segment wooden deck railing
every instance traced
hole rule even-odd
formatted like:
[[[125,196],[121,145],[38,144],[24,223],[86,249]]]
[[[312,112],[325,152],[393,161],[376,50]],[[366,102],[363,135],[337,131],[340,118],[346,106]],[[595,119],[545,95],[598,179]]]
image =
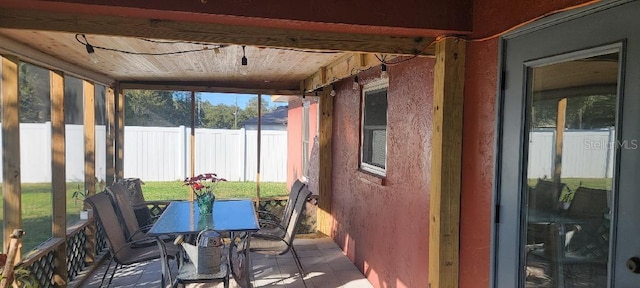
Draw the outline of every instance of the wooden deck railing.
[[[95,255],[99,255],[107,246],[100,228],[96,227],[94,219],[82,220],[67,228],[66,237],[66,241],[61,238],[52,238],[42,243],[27,253],[18,266],[30,270],[33,276],[39,284],[42,288],[53,287],[57,284],[67,284],[75,279],[80,272],[95,263]],[[62,279],[54,273],[56,265],[62,265],[56,261],[55,249],[66,242],[66,268],[68,275],[68,279]]]

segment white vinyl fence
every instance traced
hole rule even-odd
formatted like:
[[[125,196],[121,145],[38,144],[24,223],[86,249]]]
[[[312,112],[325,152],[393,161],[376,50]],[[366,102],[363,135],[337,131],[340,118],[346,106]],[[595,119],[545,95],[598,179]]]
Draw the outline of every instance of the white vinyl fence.
[[[183,126],[177,127],[147,127],[125,126],[124,169],[124,177],[138,177],[146,181],[165,181],[182,180],[188,175],[190,164],[189,129]],[[195,143],[196,154],[195,165],[196,174],[212,172],[231,181],[256,181],[257,145],[257,130],[195,129]],[[601,130],[568,130],[564,132],[562,167],[562,177],[583,178],[607,178],[613,176],[614,152],[613,146],[624,149],[637,149],[638,142],[616,143],[613,129]],[[20,126],[21,150],[21,182],[26,183],[51,182],[51,123],[28,124],[23,122]],[[261,169],[261,181],[270,182],[286,182],[287,168],[287,131],[262,131]],[[552,177],[555,151],[555,130],[537,130],[530,133],[528,179]],[[66,133],[67,181],[82,181],[83,177],[84,153],[82,125],[66,125]],[[106,172],[105,147],[106,131],[104,126],[97,126],[96,131],[96,178],[105,180]]]
[[[141,178],[146,181],[165,181],[182,180],[189,175],[190,163],[190,129],[183,126],[177,127],[148,127],[126,126],[124,144],[124,176]],[[212,172],[231,181],[255,181],[257,165],[257,130],[195,129],[195,174]],[[51,123],[21,123],[20,128],[21,152],[21,182],[26,183],[51,182]],[[287,170],[287,131],[267,131],[262,131],[260,179],[265,182],[286,182]],[[66,156],[67,166],[66,171],[67,181],[83,181],[84,173],[83,125],[66,125]],[[106,176],[106,163],[105,154],[106,128],[99,125],[96,129],[96,177],[103,180]],[[0,165],[0,177],[2,177],[2,169]]]
[[[635,142],[621,143],[615,142],[615,129],[603,129],[601,130],[566,130],[564,134],[562,154],[562,168],[561,173],[563,178],[608,178],[612,177],[614,164],[615,148],[628,149],[634,148]],[[553,165],[555,154],[555,141],[556,135],[555,130],[538,130],[530,133],[528,179],[538,178],[553,177]]]
[[[125,177],[138,177],[147,181],[158,181],[181,180],[188,175],[190,167],[190,147],[189,143],[190,129],[183,126],[166,128],[158,127],[147,127],[125,126],[125,136],[124,173]],[[231,181],[255,181],[257,172],[257,131],[242,129],[237,130],[215,129],[195,129],[195,174],[212,172]],[[266,130],[261,132],[261,181],[268,182],[286,182],[287,170],[287,131],[274,131]]]
[[[26,183],[37,183],[50,182],[52,178],[51,151],[51,125],[48,121],[47,123],[21,123],[20,128],[21,182]],[[66,171],[67,181],[75,181],[79,182],[84,181],[84,134],[82,125],[66,125],[66,149],[65,153],[67,162]],[[96,126],[95,137],[97,145],[95,149],[96,155],[106,155],[106,149],[105,145],[98,145],[106,142],[106,126]],[[98,156],[96,159],[96,178],[104,180],[106,177],[106,158]],[[0,179],[2,179],[2,171],[3,167],[0,167]],[[0,140],[2,136],[0,132]]]

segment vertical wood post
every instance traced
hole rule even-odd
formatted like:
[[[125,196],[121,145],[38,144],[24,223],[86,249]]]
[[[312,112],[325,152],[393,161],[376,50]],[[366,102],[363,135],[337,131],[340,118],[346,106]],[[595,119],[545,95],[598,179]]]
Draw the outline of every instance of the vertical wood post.
[[[430,199],[429,256],[429,288],[452,287],[458,287],[459,271],[459,238],[462,146],[463,100],[465,49],[465,42],[459,39],[449,38],[436,43],[436,59],[434,75],[434,92],[431,173]]]
[[[115,142],[116,156],[115,160],[116,176],[116,181],[124,178],[124,130],[125,124],[124,101],[125,103],[124,93],[118,83],[116,91],[116,134]]]
[[[19,94],[18,81],[19,77],[18,73],[19,61],[17,57],[5,55],[1,57],[2,63],[0,70],[2,83],[0,84],[1,92],[0,96],[2,103],[2,127],[3,179],[2,185],[3,199],[3,218],[4,222],[3,233],[3,243],[10,243],[10,237],[14,229],[20,229],[22,225],[21,212],[20,142],[19,117]],[[21,254],[20,251],[18,251],[18,262]],[[4,253],[9,253],[4,246]]]
[[[93,195],[96,193],[95,161],[95,88],[92,82],[83,81],[84,115],[83,123],[84,125],[84,152],[85,156],[84,161],[84,166],[85,190],[87,190],[89,195]]]
[[[256,161],[257,165],[256,170],[256,198],[257,196],[256,204],[256,208],[259,208],[260,202],[260,181],[261,147],[261,116],[262,118],[261,107],[262,103],[261,94],[258,94],[258,100],[257,123],[257,157]]]
[[[195,119],[195,92],[191,90],[191,125],[189,141],[190,149],[190,177],[195,177],[195,124],[196,126]],[[194,193],[195,193],[194,189],[190,185],[190,201],[194,201],[195,197]]]
[[[553,178],[554,182],[559,184],[561,182],[562,160],[563,138],[564,130],[566,122],[566,116],[567,98],[563,98],[559,100],[558,99],[557,108],[556,135],[555,140],[554,172]],[[559,191],[555,191],[555,196],[559,196]]]
[[[330,88],[322,90],[320,101],[320,123],[318,155],[319,161],[319,169],[318,182],[319,198],[317,214],[317,228],[318,232],[331,236],[331,218],[332,181],[332,132],[334,99],[330,94]]]
[[[67,198],[66,193],[66,157],[65,152],[66,148],[65,141],[64,76],[62,72],[56,71],[50,71],[50,78],[51,116],[51,126],[52,131],[51,140],[52,163],[53,213],[52,233],[55,238],[65,239],[59,246],[55,248],[54,257],[54,279],[59,284],[66,282],[67,276],[66,253],[66,202]]]
[[[106,106],[105,104],[107,120],[106,143],[106,186],[114,183],[116,173],[115,162],[115,142],[116,120],[115,92],[113,87],[107,87],[106,92]]]
[[[83,123],[84,127],[84,188],[88,193],[88,195],[95,195],[96,191],[95,160],[95,88],[94,84],[85,80],[83,81],[84,115]],[[95,225],[89,225],[86,230],[87,236],[85,263],[93,263],[95,258],[96,229]]]

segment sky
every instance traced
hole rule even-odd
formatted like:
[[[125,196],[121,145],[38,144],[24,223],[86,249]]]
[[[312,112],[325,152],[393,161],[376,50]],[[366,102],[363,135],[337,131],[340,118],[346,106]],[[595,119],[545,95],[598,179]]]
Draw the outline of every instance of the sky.
[[[214,105],[220,104],[231,105],[235,105],[236,99],[237,97],[237,104],[241,109],[245,107],[248,101],[252,98],[258,96],[254,94],[242,94],[220,93],[216,93],[204,92],[199,94],[204,101],[208,101]],[[267,103],[269,107],[278,106],[286,106],[288,103],[278,102],[272,102],[270,95],[262,95],[263,101]]]

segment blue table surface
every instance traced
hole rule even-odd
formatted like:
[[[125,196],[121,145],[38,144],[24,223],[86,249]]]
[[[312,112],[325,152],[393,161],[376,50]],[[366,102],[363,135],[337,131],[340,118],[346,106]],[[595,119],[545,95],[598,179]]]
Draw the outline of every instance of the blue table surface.
[[[212,215],[201,216],[198,211],[197,203],[189,201],[172,201],[147,234],[153,236],[168,234],[183,234],[196,233],[203,230],[208,229],[219,231],[258,231],[259,227],[252,200],[215,200]]]

